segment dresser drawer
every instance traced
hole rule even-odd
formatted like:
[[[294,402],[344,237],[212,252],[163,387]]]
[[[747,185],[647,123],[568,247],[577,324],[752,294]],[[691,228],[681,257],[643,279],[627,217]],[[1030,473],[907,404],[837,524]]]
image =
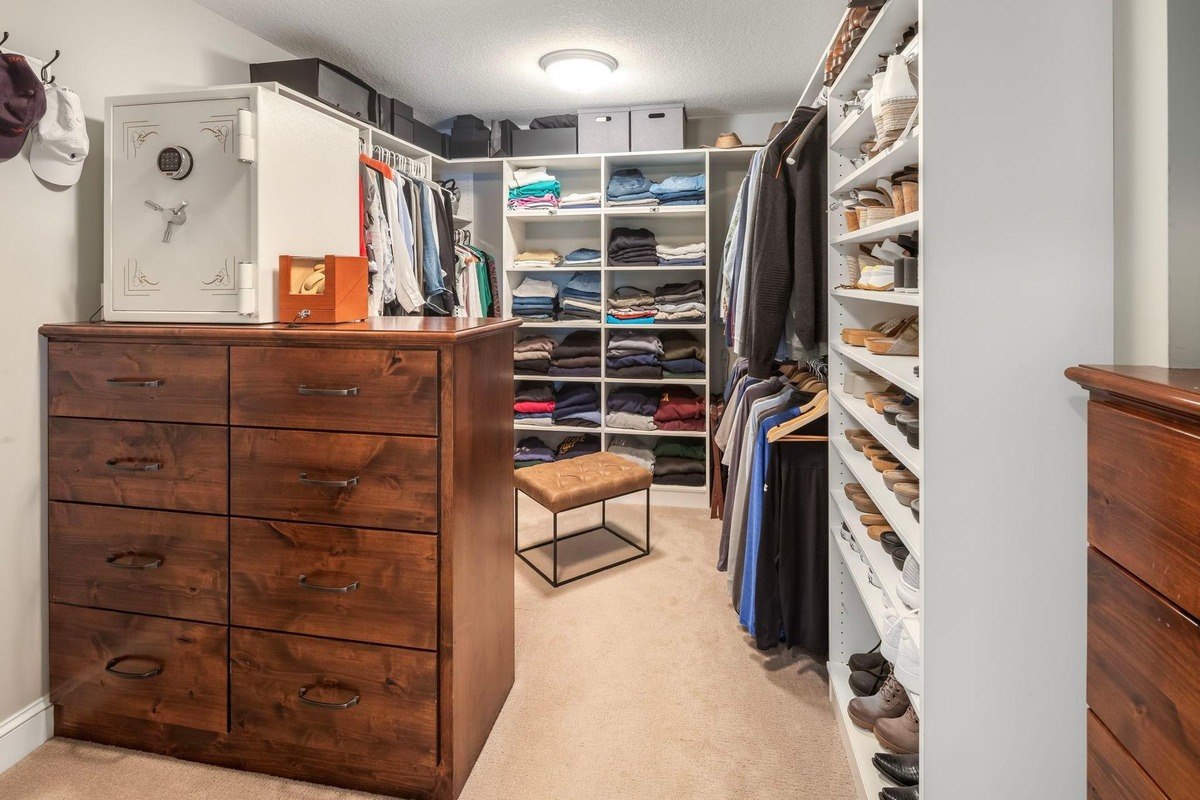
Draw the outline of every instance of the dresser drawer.
[[[234,428],[231,432],[231,506],[233,515],[436,533],[438,488],[437,439],[261,429]]]
[[[48,420],[49,498],[56,500],[222,514],[227,513],[228,429],[210,426],[56,418]]]
[[[1181,421],[1171,422],[1140,411],[1095,401],[1089,403],[1089,501],[1088,542],[1195,617],[1200,615],[1200,479],[1200,426]]]
[[[53,502],[49,503],[49,559],[50,597],[51,601],[223,624],[227,623],[228,583],[228,518],[220,517]]]
[[[228,627],[50,604],[50,678],[52,702],[69,706],[76,721],[90,714],[109,714],[215,732],[227,731]]]
[[[241,739],[255,741],[264,754],[274,753],[281,761],[275,770],[302,763],[305,779],[391,788],[396,795],[402,788],[416,793],[430,790],[437,765],[437,655],[427,652],[240,629],[231,630],[231,714],[233,733]]]
[[[1088,800],[1168,800],[1144,771],[1096,717],[1089,710],[1087,724],[1088,759]]]
[[[437,538],[427,535],[316,525],[236,519],[231,522],[231,548],[232,620],[235,625],[433,650],[437,647]]]
[[[438,354],[433,351],[385,349],[343,349],[231,347],[231,420],[233,425],[392,434],[436,435],[438,427]]]
[[[49,348],[48,397],[49,413],[53,416],[63,416],[190,423],[226,424],[228,417],[228,352],[226,347],[152,344],[125,344],[94,342],[50,342]]]
[[[1200,687],[1195,678],[1196,665],[1200,662],[1200,626],[1094,548],[1089,548],[1088,649],[1088,706],[1169,798],[1200,798],[1195,766],[1200,762]]]

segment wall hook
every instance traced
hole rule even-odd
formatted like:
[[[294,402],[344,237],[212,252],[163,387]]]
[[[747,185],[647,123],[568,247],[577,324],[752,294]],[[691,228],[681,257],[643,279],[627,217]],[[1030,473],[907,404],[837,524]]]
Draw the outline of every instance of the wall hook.
[[[0,46],[3,46],[8,39],[10,35],[8,31],[3,31],[3,35],[0,39]]]
[[[58,60],[61,54],[61,51],[56,49],[53,57],[42,66],[40,75],[41,79],[44,83],[53,83],[54,78],[50,76],[48,71],[50,66]]]

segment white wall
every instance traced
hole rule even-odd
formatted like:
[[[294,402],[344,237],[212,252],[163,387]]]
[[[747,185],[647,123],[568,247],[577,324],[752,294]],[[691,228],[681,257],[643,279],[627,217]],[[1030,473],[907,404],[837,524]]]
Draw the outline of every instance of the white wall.
[[[102,220],[102,121],[105,96],[171,90],[248,81],[248,61],[286,58],[290,55],[188,0],[62,0],[51,5],[39,0],[5,0],[0,25],[11,33],[6,48],[44,59],[60,48],[63,57],[52,68],[60,84],[74,88],[82,97],[93,149],[79,186],[65,190],[42,184],[30,171],[26,153],[0,164],[0,244],[3,248],[5,290],[0,296],[5,346],[0,352],[0,375],[7,390],[0,439],[0,507],[5,511],[0,533],[0,721],[47,693],[47,638],[44,356],[36,331],[40,323],[86,319],[100,307]]]
[[[1197,302],[1200,297],[1200,93],[1196,85],[1200,70],[1200,3],[1195,0],[1170,0],[1168,11],[1166,61],[1167,83],[1169,90],[1167,162],[1169,166],[1168,224],[1169,272],[1169,367],[1200,369],[1200,316],[1197,312]],[[1163,56],[1155,54],[1150,57],[1159,60]]]

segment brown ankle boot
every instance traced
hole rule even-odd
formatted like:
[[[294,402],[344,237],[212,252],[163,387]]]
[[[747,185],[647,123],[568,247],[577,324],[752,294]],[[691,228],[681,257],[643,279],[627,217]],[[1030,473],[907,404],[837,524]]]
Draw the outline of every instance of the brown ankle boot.
[[[904,689],[895,678],[890,675],[877,693],[869,697],[852,698],[848,706],[848,713],[855,725],[867,731],[874,731],[878,721],[900,717],[910,708],[910,702]]]
[[[914,708],[910,706],[903,716],[893,719],[880,719],[874,729],[875,735],[881,746],[897,754],[917,754],[919,750],[919,721]]]

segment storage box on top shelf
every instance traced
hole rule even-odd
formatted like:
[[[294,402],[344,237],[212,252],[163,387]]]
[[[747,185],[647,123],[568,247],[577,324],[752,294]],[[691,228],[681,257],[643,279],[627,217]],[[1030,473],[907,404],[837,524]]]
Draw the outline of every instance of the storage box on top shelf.
[[[382,130],[406,141],[412,141],[413,135],[413,110],[411,106],[397,99],[378,93],[376,104],[376,119],[372,121]]]
[[[376,122],[376,91],[362,80],[345,70],[320,59],[308,58],[250,64],[250,78],[252,83],[276,82],[322,102],[365,122]]]
[[[634,107],[630,109],[630,151],[684,150],[685,145],[686,111],[683,105],[669,105]]]
[[[418,121],[414,123],[414,132],[412,143],[437,155],[448,158],[450,149],[450,140],[449,136],[440,132],[433,128]]]
[[[527,130],[516,129],[512,133],[513,156],[519,157],[573,154],[578,152],[577,128],[546,128]]]
[[[626,152],[630,151],[630,108],[618,108],[579,110],[578,115],[578,153],[595,153]]]
[[[461,116],[455,122],[450,135],[450,154],[452,158],[475,158],[488,157],[490,151],[491,131],[488,127],[461,126],[457,123]],[[479,118],[471,117],[473,121]]]
[[[468,114],[460,114],[455,117],[452,124],[452,136],[459,131],[485,131],[489,129],[487,122],[476,116]]]
[[[514,156],[513,143],[514,133],[521,129],[511,119],[493,121],[491,142],[489,150],[489,156],[499,158]]]

